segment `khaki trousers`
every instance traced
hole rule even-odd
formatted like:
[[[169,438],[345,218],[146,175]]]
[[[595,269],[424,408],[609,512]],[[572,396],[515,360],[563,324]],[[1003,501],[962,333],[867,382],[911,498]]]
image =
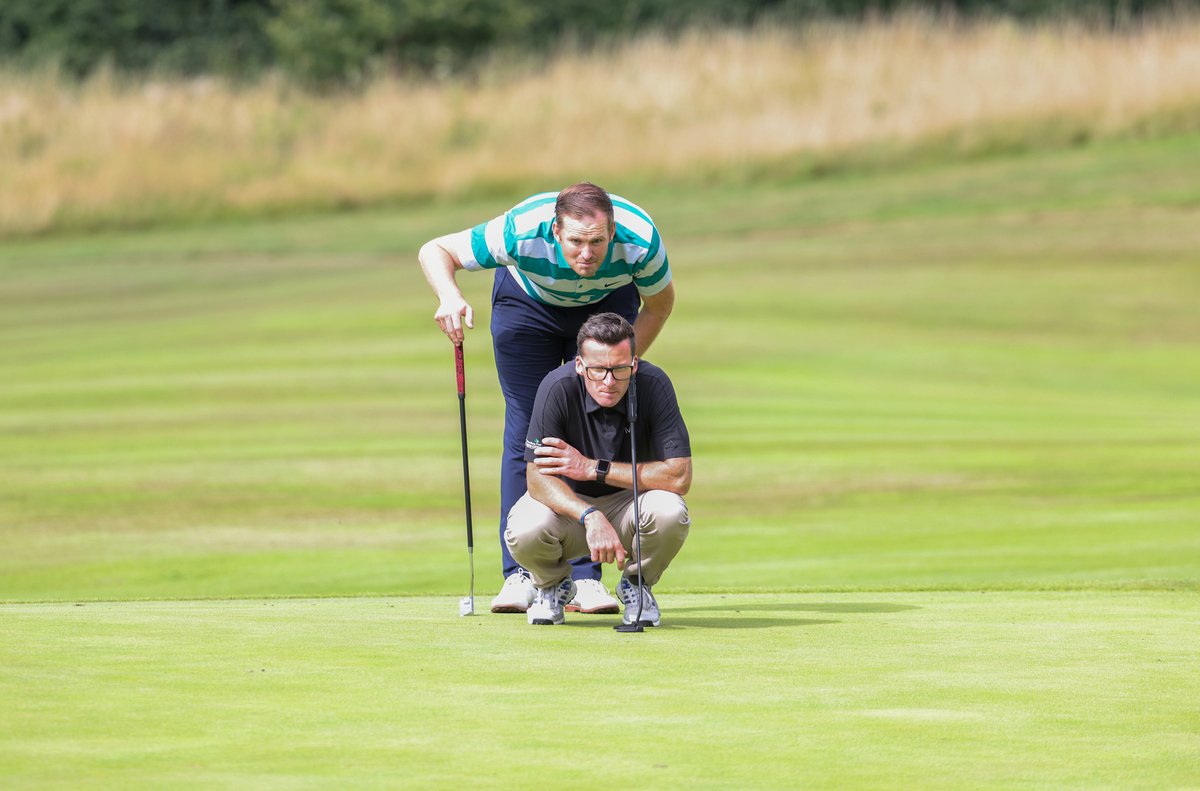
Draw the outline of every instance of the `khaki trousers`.
[[[633,500],[632,490],[623,490],[599,497],[579,496],[586,502],[599,508],[616,530],[629,558],[625,571],[625,576],[635,576],[640,571],[647,585],[655,585],[687,539],[690,523],[686,504],[682,496],[663,490],[639,491],[639,509],[642,526],[642,559],[634,557]],[[569,560],[590,554],[584,526],[576,519],[558,514],[526,493],[509,512],[504,539],[514,559],[527,570],[538,587],[554,586],[567,577],[570,571]]]

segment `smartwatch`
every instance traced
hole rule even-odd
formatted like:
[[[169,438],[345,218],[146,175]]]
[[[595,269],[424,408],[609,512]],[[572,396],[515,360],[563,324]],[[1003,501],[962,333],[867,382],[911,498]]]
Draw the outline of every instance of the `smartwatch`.
[[[606,459],[600,459],[597,461],[596,472],[596,481],[599,483],[605,483],[606,477],[610,470],[611,466],[611,461]]]

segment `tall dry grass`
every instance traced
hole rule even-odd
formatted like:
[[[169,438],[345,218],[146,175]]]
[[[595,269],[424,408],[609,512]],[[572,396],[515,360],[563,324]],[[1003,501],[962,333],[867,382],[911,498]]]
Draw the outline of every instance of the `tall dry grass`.
[[[539,68],[497,63],[473,80],[438,84],[385,78],[352,95],[320,96],[298,92],[275,78],[239,88],[210,80],[127,83],[105,74],[75,87],[52,76],[0,74],[0,235],[175,217],[357,204],[450,195],[501,185],[554,185],[565,179],[630,177],[681,180],[797,161],[832,162],[866,151],[970,150],[1005,141],[1036,145],[1045,137],[1088,138],[1119,135],[1157,125],[1171,131],[1200,129],[1200,18],[1173,19],[1116,34],[1066,26],[1028,28],[1001,22],[960,24],[912,17],[857,26],[825,25],[803,29],[688,33],[674,40],[651,36],[605,52],[565,53]]]

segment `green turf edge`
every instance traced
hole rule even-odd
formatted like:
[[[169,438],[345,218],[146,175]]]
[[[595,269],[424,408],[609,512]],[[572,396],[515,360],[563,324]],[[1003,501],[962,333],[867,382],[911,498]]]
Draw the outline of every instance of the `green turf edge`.
[[[1099,592],[1200,592],[1200,579],[1162,579],[1157,580],[1106,581],[1044,584],[952,585],[871,587],[851,586],[759,586],[737,587],[692,587],[670,588],[662,592],[671,595],[756,594],[862,594],[975,592],[980,593]],[[216,596],[100,598],[79,597],[50,599],[10,599],[0,601],[0,607],[22,605],[90,603],[199,602],[293,600],[345,600],[391,598],[407,599],[441,597],[450,598],[455,595],[437,591],[412,592],[369,591],[365,592],[320,594],[279,594]],[[476,593],[477,603],[490,593]]]

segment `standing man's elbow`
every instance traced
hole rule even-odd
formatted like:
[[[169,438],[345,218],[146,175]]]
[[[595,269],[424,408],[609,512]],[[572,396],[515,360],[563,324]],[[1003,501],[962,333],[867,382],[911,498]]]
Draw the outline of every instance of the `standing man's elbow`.
[[[664,289],[653,296],[644,299],[644,308],[658,315],[665,320],[672,312],[675,300],[675,295],[674,288],[672,283],[668,283]]]
[[[428,241],[421,246],[418,253],[418,260],[423,264],[428,264],[449,259],[452,263],[457,264],[451,250],[445,242],[450,237],[439,237]]]
[[[675,302],[675,293],[674,284],[670,283],[663,291],[662,313],[667,317],[672,313]]]
[[[458,252],[464,243],[469,244],[469,238],[470,230],[435,237],[423,244],[418,252],[418,260],[425,266],[437,263],[448,267],[451,272],[464,268]]]

